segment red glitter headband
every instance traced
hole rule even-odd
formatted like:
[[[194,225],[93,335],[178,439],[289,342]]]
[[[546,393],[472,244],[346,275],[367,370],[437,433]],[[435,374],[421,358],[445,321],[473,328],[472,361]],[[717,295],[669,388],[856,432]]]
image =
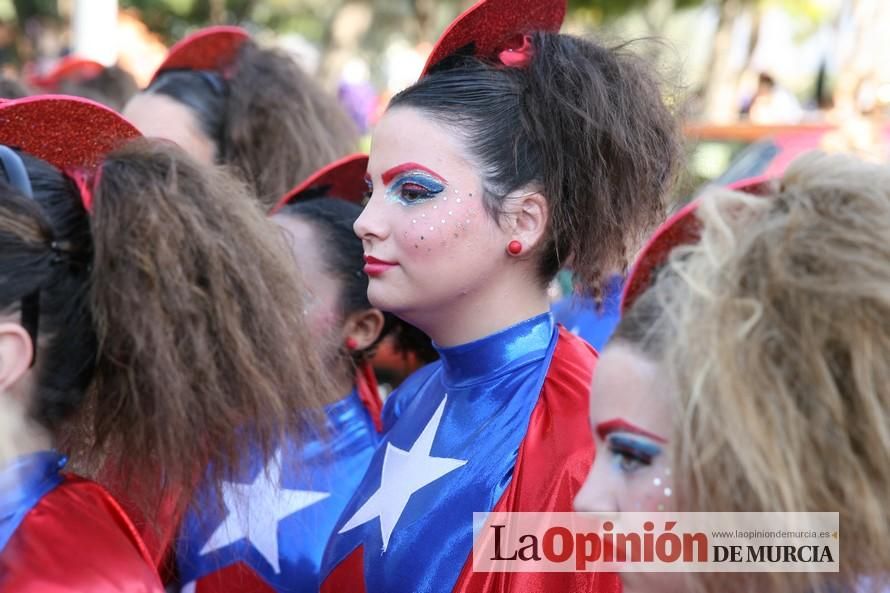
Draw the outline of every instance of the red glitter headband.
[[[27,81],[30,86],[49,92],[57,91],[60,85],[67,80],[82,81],[94,78],[103,72],[104,66],[96,61],[76,56],[66,56],[56,62],[54,66],[43,74],[32,72],[27,75]]]
[[[666,262],[671,252],[678,246],[693,244],[700,239],[701,223],[696,214],[699,205],[705,197],[695,199],[671,216],[655,231],[637,257],[636,262],[626,281],[621,303],[622,314],[626,313],[637,299],[652,283],[657,272]],[[728,189],[759,195],[768,194],[772,178],[756,177],[739,181],[728,186]]]
[[[449,26],[436,43],[420,76],[424,77],[445,59],[457,55],[465,55],[498,60],[509,66],[521,66],[527,64],[532,51],[521,51],[525,35],[539,31],[558,32],[564,20],[566,12],[566,0],[481,0],[462,14]],[[509,48],[518,55],[504,59],[504,51]]]
[[[105,156],[128,140],[141,137],[137,129],[123,117],[110,109],[87,99],[57,95],[46,95],[0,102],[0,144],[16,148],[45,161],[69,175],[79,188],[86,208],[90,210],[92,206],[92,193],[101,163]]]
[[[364,154],[353,154],[333,162],[320,169],[290,191],[270,210],[270,215],[276,213],[286,205],[294,203],[305,197],[313,190],[323,190],[325,196],[341,199],[360,205],[368,190],[366,176],[368,161],[368,156]]]
[[[231,74],[239,52],[244,43],[250,39],[249,34],[242,28],[230,26],[215,26],[203,29],[181,40],[170,49],[167,56],[154,75],[152,81],[163,72],[170,70],[203,70],[217,72],[225,78],[229,78]]]

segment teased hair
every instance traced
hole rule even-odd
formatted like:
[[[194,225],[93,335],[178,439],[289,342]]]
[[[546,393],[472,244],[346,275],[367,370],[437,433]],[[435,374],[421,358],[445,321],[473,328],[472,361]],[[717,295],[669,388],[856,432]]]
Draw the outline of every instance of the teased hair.
[[[680,280],[679,299],[675,286],[655,284],[672,326],[665,361],[682,408],[673,445],[676,501],[682,511],[818,511],[841,512],[840,574],[697,575],[701,590],[742,591],[864,591],[886,587],[890,569],[890,317],[890,170],[848,157],[817,154],[802,157],[788,169],[776,194],[763,199],[725,191],[701,205],[704,233],[699,244],[678,249],[672,256],[671,270]]]
[[[328,388],[302,318],[301,288],[287,256],[287,248],[255,201],[246,199],[246,190],[225,173],[201,166],[170,144],[139,140],[109,155],[103,163],[92,214],[85,213],[74,183],[48,164],[23,154],[34,189],[34,200],[25,200],[0,183],[0,308],[15,313],[23,297],[39,290],[40,312],[33,415],[54,432],[61,449],[71,456],[73,469],[104,477],[116,493],[132,497],[149,512],[161,496],[181,508],[190,501],[196,483],[206,472],[215,487],[238,471],[251,443],[267,456],[306,419],[306,409],[319,409]]]

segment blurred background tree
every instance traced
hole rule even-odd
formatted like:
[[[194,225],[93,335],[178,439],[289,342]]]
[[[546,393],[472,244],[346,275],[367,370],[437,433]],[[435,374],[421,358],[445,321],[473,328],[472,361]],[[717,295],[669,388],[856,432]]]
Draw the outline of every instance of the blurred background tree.
[[[646,57],[666,64],[694,103],[697,114],[711,122],[729,122],[738,118],[740,96],[750,92],[752,72],[781,69],[762,38],[772,36],[776,13],[783,15],[788,30],[783,34],[802,46],[822,38],[819,69],[787,67],[780,74],[804,100],[820,105],[830,102],[833,88],[833,104],[855,102],[869,84],[880,86],[889,79],[882,56],[890,55],[890,3],[886,0],[569,0],[569,32],[596,32],[606,38],[655,37],[667,42],[639,44]],[[261,38],[308,46],[315,55],[311,66],[328,85],[333,85],[356,58],[366,63],[377,84],[394,73],[384,74],[393,46],[423,54],[450,20],[473,2],[469,0],[117,0],[121,11],[142,23],[166,45],[193,29],[210,24],[232,23],[244,25]],[[77,5],[91,0],[0,0],[0,57],[6,65],[61,53],[72,43],[66,27]]]

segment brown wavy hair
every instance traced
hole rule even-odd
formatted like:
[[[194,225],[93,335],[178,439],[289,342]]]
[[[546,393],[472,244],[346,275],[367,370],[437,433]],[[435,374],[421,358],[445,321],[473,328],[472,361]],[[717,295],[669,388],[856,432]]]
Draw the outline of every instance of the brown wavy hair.
[[[270,209],[287,192],[321,167],[355,150],[358,140],[355,127],[334,96],[329,94],[290,57],[278,50],[262,48],[251,40],[241,47],[232,75],[224,78],[214,73],[183,70],[175,70],[161,73],[144,92],[166,95],[186,105],[195,113],[204,131],[215,142],[217,162],[226,166],[247,183],[264,206]]]
[[[89,475],[99,475],[119,493],[133,497],[149,519],[161,500],[182,509],[190,500],[200,478],[207,476],[211,488],[236,474],[254,445],[268,458],[279,444],[307,421],[307,410],[318,410],[329,388],[304,323],[301,283],[292,270],[287,246],[244,187],[222,171],[201,166],[169,143],[138,140],[106,157],[90,215],[85,212],[74,184],[54,167],[22,153],[34,190],[34,199],[25,199],[0,182],[0,308],[15,313],[29,295],[39,294],[39,338],[32,415],[55,434],[61,449],[71,456],[72,468]]]
[[[725,191],[703,203],[699,213],[705,225],[700,244],[675,250],[669,268],[679,283],[655,283],[670,329],[663,355],[681,406],[672,450],[678,509],[701,511],[839,511],[841,525],[840,574],[826,574],[696,575],[696,584],[705,591],[779,591],[880,590],[890,577],[890,293],[890,171],[846,156],[827,156],[816,153],[797,160],[784,176],[777,194],[763,199]]]

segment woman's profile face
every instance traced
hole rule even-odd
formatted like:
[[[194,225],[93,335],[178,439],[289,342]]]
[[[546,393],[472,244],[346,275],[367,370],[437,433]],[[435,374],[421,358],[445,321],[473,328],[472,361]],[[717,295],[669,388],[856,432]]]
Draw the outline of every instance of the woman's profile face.
[[[612,342],[604,350],[595,370],[589,409],[590,421],[596,446],[596,457],[585,482],[574,501],[575,510],[581,512],[657,512],[674,510],[673,476],[667,448],[673,424],[673,396],[664,385],[658,365],[634,348],[621,342]],[[626,572],[621,574],[625,593],[653,591],[683,591],[680,575]]]
[[[370,279],[368,296],[373,305],[417,324],[425,318],[460,304],[487,287],[505,256],[505,247],[510,239],[485,210],[483,204],[483,184],[477,166],[465,151],[461,141],[454,133],[419,110],[401,107],[389,110],[380,121],[374,133],[368,171],[372,195],[353,229],[363,242],[367,264],[365,270]]]
[[[171,97],[161,94],[138,93],[124,107],[123,115],[146,137],[166,139],[173,142],[203,164],[211,165],[215,163],[216,147],[212,139],[205,134],[195,113],[187,106]]]
[[[585,483],[575,499],[575,510],[597,512],[654,512],[672,510],[672,474],[666,448],[671,433],[673,408],[670,396],[660,382],[659,366],[634,348],[621,342],[613,343],[605,348],[595,370],[590,403],[590,422],[596,446],[596,458]]]
[[[273,217],[273,221],[282,229],[303,282],[305,290],[304,301],[304,312],[307,325],[311,334],[316,337],[316,344],[322,348],[323,361],[331,361],[336,359],[342,345],[341,340],[343,317],[340,305],[342,289],[341,282],[325,266],[325,249],[330,246],[311,223],[297,216],[278,214]]]

